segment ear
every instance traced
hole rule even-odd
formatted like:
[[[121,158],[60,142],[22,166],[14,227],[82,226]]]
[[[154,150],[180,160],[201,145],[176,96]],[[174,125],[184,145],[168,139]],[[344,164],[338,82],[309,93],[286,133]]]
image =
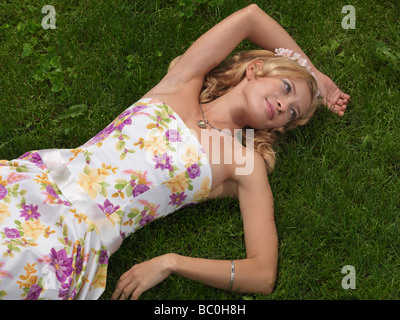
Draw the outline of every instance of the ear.
[[[246,69],[246,78],[249,80],[255,79],[257,76],[259,70],[262,69],[263,65],[264,65],[263,61],[259,60],[254,60],[256,61],[251,62]]]

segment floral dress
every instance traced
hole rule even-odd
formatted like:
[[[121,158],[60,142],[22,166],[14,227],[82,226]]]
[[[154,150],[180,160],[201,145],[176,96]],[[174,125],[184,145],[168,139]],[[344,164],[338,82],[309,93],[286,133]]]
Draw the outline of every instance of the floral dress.
[[[98,299],[105,289],[109,256],[119,248],[124,238],[153,220],[166,215],[184,206],[204,200],[208,197],[211,185],[211,170],[207,157],[196,136],[170,107],[155,99],[143,98],[128,108],[107,127],[81,147],[74,149],[53,149],[28,152],[19,158],[11,161],[5,160],[0,161],[0,299]]]

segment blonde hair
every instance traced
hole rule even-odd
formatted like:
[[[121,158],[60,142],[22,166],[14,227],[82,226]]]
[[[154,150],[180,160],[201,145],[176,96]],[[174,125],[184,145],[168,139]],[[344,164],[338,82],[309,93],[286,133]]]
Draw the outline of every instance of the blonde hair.
[[[257,77],[279,76],[304,79],[308,85],[312,99],[310,105],[304,114],[289,122],[285,126],[268,130],[255,130],[253,144],[254,148],[263,158],[266,164],[268,172],[272,172],[276,161],[276,153],[273,147],[274,144],[285,131],[307,123],[318,106],[317,93],[318,88],[315,78],[303,67],[296,62],[287,58],[275,55],[275,53],[265,50],[251,50],[240,52],[235,54],[225,62],[211,71],[206,75],[202,89],[199,98],[199,103],[207,103],[227,93],[242,81],[246,75],[246,70],[250,65],[254,65]],[[263,68],[257,68],[256,61],[263,61]],[[170,68],[176,63],[179,58],[178,56],[170,63]]]

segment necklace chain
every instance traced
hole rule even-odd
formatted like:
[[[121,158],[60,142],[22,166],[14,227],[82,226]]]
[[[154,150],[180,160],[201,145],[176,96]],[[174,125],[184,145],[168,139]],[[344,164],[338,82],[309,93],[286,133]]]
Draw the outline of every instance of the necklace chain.
[[[200,128],[206,128],[208,124],[209,125],[213,128],[228,135],[233,136],[231,132],[227,132],[214,126],[206,119],[202,108],[202,104],[198,104],[200,105],[200,109],[203,117],[203,119],[199,120],[197,123]]]

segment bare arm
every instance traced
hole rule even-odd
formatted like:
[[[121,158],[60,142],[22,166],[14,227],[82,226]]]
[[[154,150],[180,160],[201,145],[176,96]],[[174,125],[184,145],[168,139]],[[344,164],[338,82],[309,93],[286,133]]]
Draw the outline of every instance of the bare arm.
[[[329,77],[318,70],[309,58],[292,38],[280,25],[267,14],[258,7],[256,6],[252,11],[252,27],[247,39],[251,41],[258,46],[273,52],[275,48],[285,48],[290,49],[300,54],[303,58],[307,59],[308,63],[315,75],[317,80],[320,93],[323,98],[323,102],[333,111],[342,116],[346,110],[348,101],[350,96],[342,92]]]
[[[319,72],[307,56],[286,31],[272,18],[256,5],[252,4],[232,14],[220,22],[208,31],[190,46],[173,69],[174,73],[180,73],[185,72],[187,77],[200,77],[201,81],[207,73],[219,64],[232,52],[235,47],[245,39],[249,40],[261,48],[272,51],[276,48],[281,47],[291,49],[300,54],[309,60],[312,71]]]
[[[267,173],[265,167],[264,160],[256,153],[253,174],[237,176],[239,202],[242,215],[246,249],[246,259],[235,260],[235,275],[232,290],[242,292],[256,292],[270,295],[273,289],[276,276],[278,253],[278,242],[274,218],[272,193],[269,186]],[[231,260],[217,260],[187,257],[175,254],[167,254],[136,265],[122,276],[116,288],[113,299],[120,297],[124,299],[130,297],[137,299],[142,293],[165,279],[172,273],[215,287],[225,290],[229,288],[231,272]]]
[[[237,176],[238,188],[238,195],[243,222],[246,250],[246,259],[235,260],[235,277],[232,290],[242,292],[256,292],[266,294],[272,293],[276,275],[278,251],[278,243],[274,217],[272,192],[269,186],[268,178],[263,159],[256,153],[254,171],[249,175]],[[211,260],[176,256],[172,272],[191,279],[196,280],[211,286],[223,289],[229,289],[231,264],[229,260]]]
[[[188,83],[194,80],[199,91],[203,83],[204,76],[211,70],[223,61],[233,50],[238,44],[247,39],[262,48],[272,51],[276,48],[287,48],[299,53],[302,57],[307,59],[312,71],[316,76],[321,95],[324,99],[325,104],[333,108],[339,115],[343,115],[350,96],[342,92],[329,77],[319,71],[304,52],[287,32],[272,18],[256,5],[252,4],[240,10],[229,16],[216,25],[203,35],[186,51],[164,79],[165,82],[175,84],[184,83]]]

